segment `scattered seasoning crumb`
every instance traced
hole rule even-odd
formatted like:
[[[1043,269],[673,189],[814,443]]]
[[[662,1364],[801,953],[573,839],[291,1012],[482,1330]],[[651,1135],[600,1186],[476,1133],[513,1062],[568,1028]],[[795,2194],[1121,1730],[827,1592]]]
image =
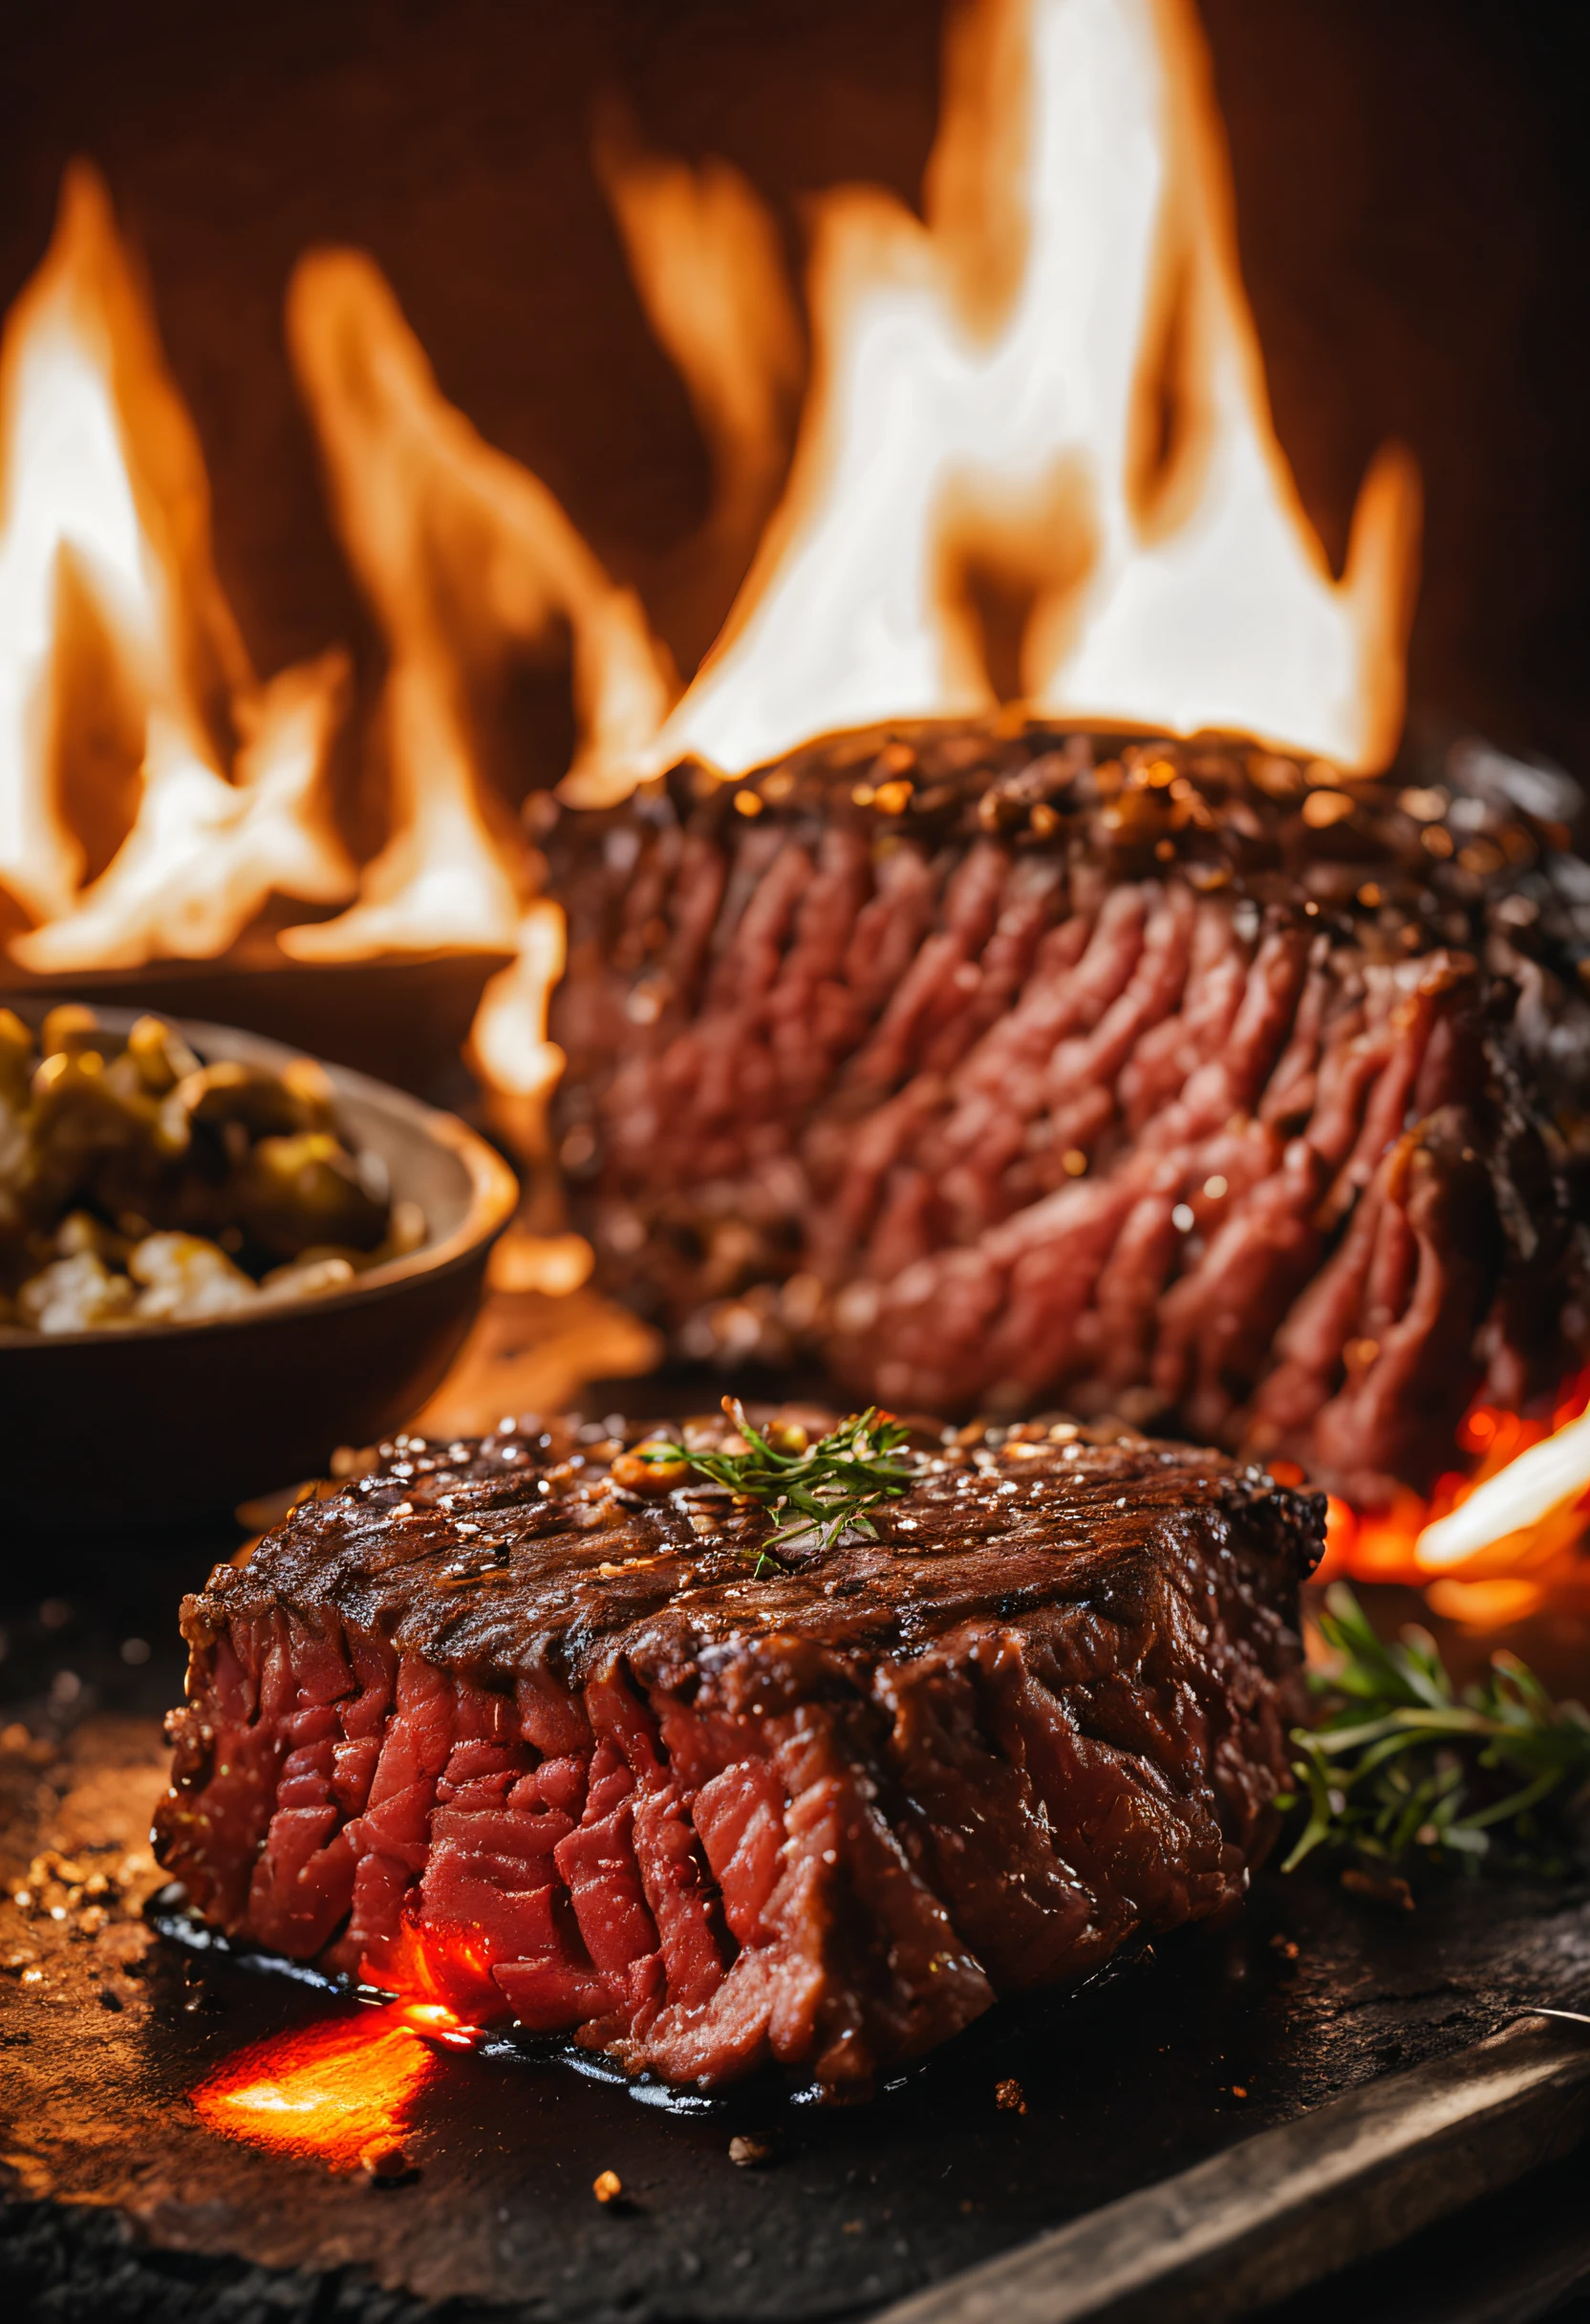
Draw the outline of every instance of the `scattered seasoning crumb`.
[[[728,2150],[731,2163],[743,2167],[755,2166],[769,2162],[773,2150],[770,2141],[763,2136],[740,2134],[731,2138]]]
[[[359,2156],[360,2166],[373,2181],[382,2184],[391,2184],[407,2176],[413,2167],[404,2150],[400,2145],[389,2141],[376,2141],[366,2146]]]
[[[610,2204],[621,2197],[623,2192],[622,2183],[617,2173],[609,2168],[596,2175],[591,2190],[599,2203]]]
[[[1242,2085],[1232,2085],[1232,2096],[1238,2099],[1247,2099],[1249,2096],[1249,2091],[1247,2087]]]
[[[1281,1957],[1289,1961],[1296,1961],[1300,1956],[1300,1947],[1296,1942],[1278,1933],[1270,1938],[1270,1945]]]
[[[997,2106],[1000,2109],[1023,2114],[1027,2113],[1027,2104],[1022,2085],[1014,2077],[1006,2077],[998,2082],[995,2093]]]
[[[23,1986],[35,1987],[43,1984],[45,1977],[44,1969],[34,1967],[22,1969],[20,1981]]]
[[[1350,1865],[1341,1875],[1342,1886],[1351,1893],[1403,1912],[1413,1912],[1416,1908],[1415,1899],[1407,1881],[1395,1875],[1374,1873]]]

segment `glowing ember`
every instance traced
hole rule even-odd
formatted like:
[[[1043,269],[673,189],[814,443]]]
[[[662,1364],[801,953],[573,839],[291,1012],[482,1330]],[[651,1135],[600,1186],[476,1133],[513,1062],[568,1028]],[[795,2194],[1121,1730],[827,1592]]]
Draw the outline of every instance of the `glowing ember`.
[[[11,947],[30,969],[136,964],[158,955],[206,956],[225,949],[274,891],[323,903],[350,895],[355,880],[322,797],[323,762],[347,684],[344,657],[334,654],[258,685],[209,557],[208,493],[196,435],[166,369],[145,296],[118,238],[101,182],[81,165],[68,173],[51,251],[7,318],[0,367],[0,883],[35,926]],[[58,802],[67,778],[91,798],[92,834],[69,829]],[[108,866],[85,892],[86,836],[99,841]]]
[[[423,2035],[455,2034],[459,2021],[438,2005],[400,2004],[322,2022],[263,2041],[230,2058],[191,2094],[194,2110],[207,2128],[224,2136],[321,2161],[333,2168],[353,2169],[368,2148],[400,2141],[420,2092],[436,2072],[435,2053]]]
[[[1469,1565],[1478,1555],[1495,1549],[1522,1531],[1536,1534],[1548,1518],[1579,1499],[1590,1486],[1590,1417],[1582,1416],[1517,1455],[1501,1471],[1476,1486],[1450,1513],[1428,1525],[1420,1535],[1414,1554],[1423,1572],[1437,1572]]]
[[[586,1237],[572,1232],[540,1236],[515,1223],[493,1248],[487,1276],[493,1290],[507,1293],[539,1292],[552,1297],[567,1296],[589,1280],[594,1265],[594,1252]]]
[[[1344,577],[1334,582],[1302,509],[1270,420],[1258,346],[1238,272],[1226,157],[1207,60],[1190,0],[985,0],[951,36],[942,128],[927,174],[924,225],[881,192],[847,190],[823,202],[810,278],[815,376],[790,484],[722,638],[642,764],[657,771],[687,753],[737,773],[829,728],[989,709],[996,692],[973,599],[979,575],[1026,600],[1019,691],[1042,712],[1150,723],[1182,733],[1218,725],[1326,754],[1349,769],[1385,764],[1399,733],[1418,513],[1417,479],[1405,453],[1384,452],[1361,494]]]
[[[407,1919],[379,1965],[365,1960],[360,1975],[398,1993],[408,2021],[436,2037],[466,2044],[476,2037],[464,2012],[478,2012],[486,2018],[501,2012],[503,1996],[491,1978],[491,1952],[483,1935],[455,1925],[443,1935],[433,1927],[422,1932],[415,1920]]]

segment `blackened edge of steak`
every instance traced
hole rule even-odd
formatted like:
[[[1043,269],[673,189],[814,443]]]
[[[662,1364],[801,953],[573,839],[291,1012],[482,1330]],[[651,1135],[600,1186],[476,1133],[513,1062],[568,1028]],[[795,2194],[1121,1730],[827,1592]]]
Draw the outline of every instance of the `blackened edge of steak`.
[[[707,2087],[773,2066],[842,2097],[951,2037],[999,1997],[1082,1978],[1128,1940],[1234,1908],[1273,1837],[1300,1690],[1296,1587],[1321,1553],[1323,1504],[1214,1453],[1035,1422],[1010,1431],[919,1433],[920,1478],[876,1517],[878,1538],[784,1550],[783,1569],[755,1578],[766,1519],[704,1483],[640,1493],[613,1480],[620,1441],[563,1423],[446,1447],[400,1438],[371,1474],[300,1509],[183,1607],[191,1658],[186,1707],[173,1714],[174,1777],[156,1820],[157,1852],[203,1915],[231,1937],[390,1989],[443,2001],[466,2021],[571,2038],[634,2072]]]
[[[1450,1465],[1455,1425],[1475,1392],[1519,1409],[1590,1357],[1587,1267],[1590,1017],[1579,972],[1590,918],[1566,828],[1496,796],[1340,777],[1322,764],[1226,743],[1032,728],[898,728],[828,740],[733,785],[680,770],[611,811],[564,814],[547,837],[552,888],[569,913],[569,965],[550,1020],[569,1063],[554,1105],[558,1147],[576,1221],[593,1239],[600,1281],[664,1329],[682,1355],[724,1366],[817,1353],[849,1392],[954,1416],[1064,1403],[1263,1457],[1285,1456],[1366,1508]]]

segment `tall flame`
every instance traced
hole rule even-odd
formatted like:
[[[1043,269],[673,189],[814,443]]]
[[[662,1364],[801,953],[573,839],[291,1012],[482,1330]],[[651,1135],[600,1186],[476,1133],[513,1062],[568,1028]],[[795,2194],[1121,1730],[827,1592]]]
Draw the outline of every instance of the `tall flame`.
[[[196,434],[166,368],[151,314],[97,174],[79,163],[67,174],[52,247],[7,319],[0,364],[0,882],[34,925],[11,949],[30,969],[137,964],[157,954],[207,955],[226,948],[274,890],[315,902],[350,894],[355,877],[329,817],[321,773],[347,681],[344,656],[333,654],[259,686],[212,568],[207,486]],[[66,811],[62,792],[75,778],[109,794],[102,741],[75,766],[74,656],[96,655],[102,719],[120,709],[136,785],[137,810],[105,870],[84,890],[85,849]],[[99,796],[91,808],[114,826],[115,798]]]
[[[1185,732],[1214,724],[1325,754],[1350,769],[1383,764],[1397,742],[1418,521],[1418,480],[1406,453],[1384,451],[1361,492],[1344,576],[1334,581],[1274,434],[1254,326],[1240,281],[1223,136],[1192,0],[988,0],[952,19],[943,126],[927,174],[925,225],[879,191],[846,189],[821,203],[810,277],[815,375],[788,489],[720,642],[642,763],[655,770],[689,753],[737,773],[830,727],[981,711],[996,699],[978,599],[979,579],[1023,601],[1019,692],[1042,713],[1126,720]]]
[[[612,584],[551,494],[532,474],[488,444],[445,398],[383,275],[363,253],[333,249],[301,260],[289,290],[288,334],[302,392],[319,436],[340,536],[384,631],[390,655],[382,719],[393,828],[385,850],[366,871],[360,901],[338,920],[284,932],[283,948],[308,960],[358,957],[384,950],[517,945],[521,906],[510,856],[491,830],[469,700],[469,679],[502,660],[510,647],[539,647],[560,622],[571,632],[582,760],[625,757],[654,734],[667,699],[665,680],[637,599]]]
[[[776,222],[746,178],[721,159],[707,157],[697,166],[646,150],[624,110],[609,104],[598,124],[596,167],[623,241],[633,280],[655,335],[679,373],[712,460],[712,497],[701,527],[671,553],[656,578],[669,602],[671,636],[693,661],[710,644],[727,594],[741,584],[784,482],[805,371],[804,340]]]

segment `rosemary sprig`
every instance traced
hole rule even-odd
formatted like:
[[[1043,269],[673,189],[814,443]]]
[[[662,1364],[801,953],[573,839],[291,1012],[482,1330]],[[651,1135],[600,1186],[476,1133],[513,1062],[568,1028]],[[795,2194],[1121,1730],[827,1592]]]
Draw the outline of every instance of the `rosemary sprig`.
[[[1278,1805],[1307,1804],[1307,1820],[1282,1869],[1291,1870],[1318,1847],[1349,1847],[1365,1856],[1390,1861],[1417,1851],[1474,1868],[1499,1828],[1507,1828],[1522,1853],[1542,1861],[1535,1812],[1549,1797],[1561,1806],[1590,1779],[1590,1717],[1577,1702],[1556,1703],[1533,1672],[1515,1655],[1496,1652],[1485,1681],[1458,1692],[1429,1632],[1409,1625],[1393,1646],[1379,1640],[1350,1589],[1339,1582],[1328,1589],[1321,1629],[1339,1660],[1336,1669],[1310,1682],[1330,1703],[1318,1727],[1295,1730],[1297,1793],[1282,1796]],[[1495,1777],[1505,1773],[1520,1779],[1498,1798],[1495,1782],[1480,1785],[1480,1804],[1470,1805],[1475,1775]]]
[[[777,1568],[779,1545],[813,1538],[816,1546],[826,1550],[848,1530],[877,1538],[870,1511],[904,1494],[917,1471],[913,1456],[901,1454],[910,1430],[875,1406],[852,1415],[812,1445],[799,1427],[779,1431],[776,1441],[751,1424],[739,1398],[723,1397],[722,1406],[747,1447],[741,1452],[696,1451],[670,1442],[638,1448],[638,1456],[659,1470],[685,1463],[743,1499],[760,1505],[780,1520],[757,1551],[755,1573],[761,1575],[764,1561]]]

